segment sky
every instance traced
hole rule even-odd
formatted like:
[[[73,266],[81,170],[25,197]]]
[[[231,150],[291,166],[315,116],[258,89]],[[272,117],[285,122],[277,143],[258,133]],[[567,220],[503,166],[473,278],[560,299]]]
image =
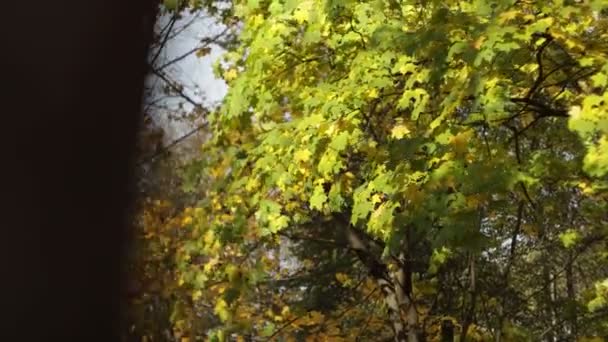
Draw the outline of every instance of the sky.
[[[224,51],[214,44],[211,51],[207,56],[200,58],[192,54],[164,70],[171,79],[184,86],[184,93],[196,101],[201,103],[208,107],[214,107],[218,105],[226,94],[227,86],[223,80],[218,79],[213,75],[212,66],[213,62],[219,58]],[[157,125],[165,130],[165,143],[169,143],[190,131],[194,127],[191,123],[170,118],[176,114],[185,114],[194,107],[181,98],[175,97],[169,98],[162,92],[166,82],[151,74],[146,81],[146,86],[152,89],[144,100],[144,104],[154,103],[152,106],[147,106],[147,111]],[[202,13],[186,14],[175,23],[173,31],[178,31],[185,27],[178,35],[168,41],[161,53],[156,64],[160,65],[177,57],[200,45],[200,39],[218,34],[224,29]],[[165,15],[158,19],[156,26],[158,31],[166,26],[170,19],[170,15]]]

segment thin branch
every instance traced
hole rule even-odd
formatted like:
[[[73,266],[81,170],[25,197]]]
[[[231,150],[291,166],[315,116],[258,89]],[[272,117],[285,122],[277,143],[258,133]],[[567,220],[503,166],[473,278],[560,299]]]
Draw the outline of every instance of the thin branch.
[[[188,102],[197,108],[201,108],[203,107],[201,103],[199,103],[183,92],[183,90],[166,76],[163,72],[156,69],[150,65],[150,67],[149,65],[151,71],[168,85],[179,95]]]
[[[532,86],[529,90],[525,97],[525,98],[529,99],[533,96],[535,92],[545,79],[543,74],[542,55],[545,49],[554,39],[548,35],[543,38],[547,39],[541,45],[537,51],[536,56],[536,60],[539,68],[538,70],[538,74],[537,78]]]
[[[316,242],[317,243],[332,245],[333,246],[342,248],[355,250],[346,244],[338,241],[326,239],[317,238],[306,236],[302,236],[290,234],[283,232],[278,232],[277,235],[285,237],[291,240],[302,241]]]
[[[174,33],[170,35],[168,39],[172,39],[176,37],[189,27],[202,17],[200,16],[204,13],[201,11],[199,11],[195,16],[186,23],[174,31]]]
[[[585,251],[596,243],[600,242],[605,241],[608,236],[600,234],[589,236],[582,241],[578,246],[575,251],[576,252],[571,259],[570,263],[573,264]],[[522,299],[523,302],[529,302],[529,300],[539,294],[544,292],[551,283],[546,283],[536,290]],[[566,265],[553,275],[555,279],[560,276],[565,272],[568,265]]]
[[[159,46],[157,51],[150,62],[151,65],[154,65],[161,53],[169,39],[169,35],[178,17],[178,13],[176,10],[175,12],[171,18],[169,23],[168,28],[160,45]]]
[[[358,301],[352,303],[335,317],[333,318],[338,319],[342,317],[349,311],[356,306],[361,304],[367,302],[371,296],[375,293],[378,288],[376,287],[368,294],[364,297],[362,302],[358,302]],[[367,277],[363,277],[355,287],[354,290],[356,290],[363,282],[366,278]]]
[[[517,214],[517,218],[515,226],[512,235],[511,239],[511,243],[509,255],[509,259],[506,266],[505,265],[505,270],[503,274],[503,280],[506,287],[510,273],[510,272],[515,260],[516,251],[517,247],[517,238],[521,230],[522,222],[523,220],[524,202],[520,201],[518,205]]]
[[[536,209],[536,206],[534,202],[531,198],[531,197],[528,192],[526,187],[523,182],[520,182],[520,186],[522,189],[522,191],[527,200],[530,204],[533,209]]]
[[[156,70],[162,71],[169,66],[174,64],[186,58],[196,52],[204,48],[205,48],[214,43],[225,34],[229,30],[227,28],[217,35],[211,38],[207,38],[200,41],[204,43],[204,44],[200,46],[195,47],[179,56],[159,66]]]
[[[526,110],[530,106],[532,106],[531,110],[540,114],[544,117],[569,117],[568,112],[565,110],[556,109],[549,106],[539,101],[527,98],[510,98],[510,101],[516,103],[524,103]]]
[[[182,136],[176,139],[164,147],[159,151],[139,162],[137,165],[138,166],[148,163],[154,160],[160,156],[166,153],[171,149],[188,138],[204,128],[207,127],[207,123],[203,123]]]
[[[275,337],[283,330],[293,323],[299,319],[300,319],[305,316],[303,315],[309,314],[308,312],[306,313],[296,317],[291,320],[287,322],[276,330],[273,334],[269,336],[268,340],[272,340]]]
[[[358,342],[362,334],[366,331],[368,326],[370,322],[373,317],[373,315],[369,315],[369,316],[365,323],[358,333],[357,334],[355,341]]]

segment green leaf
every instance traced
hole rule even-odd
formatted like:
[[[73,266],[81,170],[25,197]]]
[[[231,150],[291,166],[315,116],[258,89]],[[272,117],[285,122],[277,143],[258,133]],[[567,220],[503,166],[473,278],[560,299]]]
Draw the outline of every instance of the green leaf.
[[[323,206],[327,199],[324,189],[322,184],[316,186],[313,195],[310,199],[310,205],[312,209],[321,210],[322,210]]]
[[[261,335],[264,337],[268,337],[274,334],[276,327],[274,323],[270,322],[266,322],[264,325],[264,327],[261,332]]]
[[[373,204],[369,198],[372,190],[365,185],[364,185],[356,189],[353,197],[354,201],[353,209],[351,219],[351,224],[356,224],[359,220],[367,218],[367,217],[373,208]]]
[[[606,87],[608,83],[608,76],[605,72],[601,72],[592,76],[591,79],[593,86],[600,88]]]
[[[332,140],[330,146],[332,148],[338,152],[340,152],[344,150],[347,146],[349,137],[349,133],[347,132],[342,132],[335,136]]]
[[[179,2],[179,0],[163,0],[163,3],[166,9],[170,11],[174,11],[177,10]]]
[[[570,248],[576,245],[576,244],[580,238],[579,234],[576,230],[570,229],[565,232],[560,234],[559,237],[564,247],[569,248]]]

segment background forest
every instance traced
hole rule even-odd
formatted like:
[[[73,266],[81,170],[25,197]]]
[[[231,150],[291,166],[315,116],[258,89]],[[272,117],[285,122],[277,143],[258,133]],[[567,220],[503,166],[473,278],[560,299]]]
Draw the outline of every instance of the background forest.
[[[134,215],[134,238],[126,271],[130,279],[125,296],[130,309],[124,317],[124,341],[608,341],[608,1],[430,0],[165,0],[149,60],[150,92],[145,108],[146,121],[140,137],[139,200]],[[217,91],[222,83],[204,84],[197,90],[183,78],[193,74],[175,67],[194,57],[214,61],[213,73],[227,85],[227,94],[219,104],[203,101],[206,92]],[[186,53],[170,56],[164,53],[171,41],[203,19],[209,28]],[[168,122],[178,122],[178,129],[167,134]]]

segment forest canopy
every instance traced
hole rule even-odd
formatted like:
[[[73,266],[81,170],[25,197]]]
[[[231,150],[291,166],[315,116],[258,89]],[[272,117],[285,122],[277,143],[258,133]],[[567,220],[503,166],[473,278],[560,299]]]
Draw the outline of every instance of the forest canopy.
[[[179,170],[180,190],[171,189],[177,203],[161,196],[143,203],[138,225],[163,268],[151,277],[162,278],[171,341],[603,341],[608,335],[608,3],[604,1],[556,1],[236,0],[220,9],[212,2],[174,2],[168,8],[204,8],[238,32],[215,71],[230,87],[222,106],[205,114],[205,140],[196,156]]]

